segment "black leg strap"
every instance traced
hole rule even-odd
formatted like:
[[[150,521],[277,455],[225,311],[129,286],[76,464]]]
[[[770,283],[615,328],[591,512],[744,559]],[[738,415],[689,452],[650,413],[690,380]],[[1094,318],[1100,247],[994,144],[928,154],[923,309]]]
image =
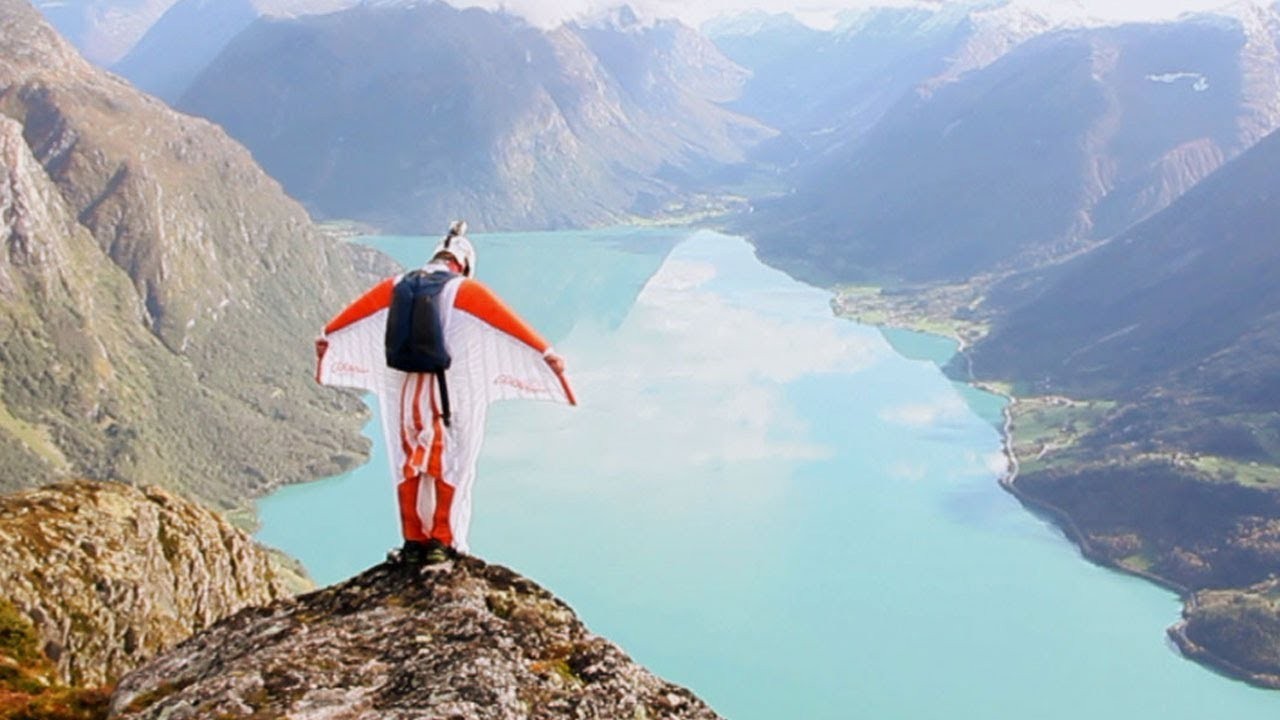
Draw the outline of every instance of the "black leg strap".
[[[441,406],[443,423],[447,427],[451,425],[451,411],[445,371],[440,371],[435,374],[438,380],[438,385],[440,393]]]

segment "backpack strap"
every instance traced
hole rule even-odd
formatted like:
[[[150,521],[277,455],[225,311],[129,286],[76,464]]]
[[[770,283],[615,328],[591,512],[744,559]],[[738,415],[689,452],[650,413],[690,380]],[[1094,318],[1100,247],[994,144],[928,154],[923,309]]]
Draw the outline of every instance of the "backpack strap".
[[[444,427],[451,427],[451,409],[448,391],[446,370],[441,370],[432,374],[436,376],[440,397],[441,416]],[[447,282],[458,274],[448,271],[437,271],[430,274],[431,280],[438,283],[437,296]],[[446,248],[449,243],[446,239]]]
[[[447,427],[451,427],[451,410],[446,378],[446,371],[441,370],[433,374],[437,378],[441,404],[441,412],[443,424]]]

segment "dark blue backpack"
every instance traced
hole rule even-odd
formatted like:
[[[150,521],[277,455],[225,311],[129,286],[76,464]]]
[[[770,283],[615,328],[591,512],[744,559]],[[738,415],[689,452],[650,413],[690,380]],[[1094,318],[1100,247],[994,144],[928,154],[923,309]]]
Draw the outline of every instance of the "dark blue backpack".
[[[416,269],[404,275],[394,287],[388,314],[385,339],[386,361],[389,367],[406,372],[434,374],[439,380],[442,411],[445,424],[449,425],[450,413],[445,374],[451,363],[451,357],[445,343],[438,300],[441,290],[455,275],[446,271],[431,272]]]

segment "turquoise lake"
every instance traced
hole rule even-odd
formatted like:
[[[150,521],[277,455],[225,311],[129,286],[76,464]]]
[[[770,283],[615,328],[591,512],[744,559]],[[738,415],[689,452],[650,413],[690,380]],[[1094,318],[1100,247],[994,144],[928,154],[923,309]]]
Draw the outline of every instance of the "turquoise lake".
[[[1226,679],[1180,657],[1163,636],[1181,609],[1175,596],[1146,582],[1089,565],[1063,535],[999,488],[1001,399],[949,381],[937,368],[955,349],[948,339],[870,328],[832,317],[828,295],[758,263],[746,241],[705,231],[621,229],[591,232],[475,236],[478,275],[551,340],[567,360],[580,408],[516,401],[492,407],[476,488],[472,548],[476,555],[528,575],[571,604],[592,630],[613,640],[653,671],[696,692],[724,716],[737,720],[794,718],[1105,719],[1275,718],[1280,711],[1280,695]],[[371,422],[372,462],[344,476],[285,489],[261,501],[261,540],[298,556],[321,584],[344,579],[379,561],[399,541],[394,492],[380,438]],[[412,266],[425,261],[432,239],[372,238],[366,241]]]

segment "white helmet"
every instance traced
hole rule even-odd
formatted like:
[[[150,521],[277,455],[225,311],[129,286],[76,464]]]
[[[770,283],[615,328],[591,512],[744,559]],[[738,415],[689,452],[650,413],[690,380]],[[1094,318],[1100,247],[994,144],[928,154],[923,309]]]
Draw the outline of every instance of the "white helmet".
[[[436,248],[432,256],[433,260],[442,253],[448,253],[462,266],[464,275],[470,277],[474,276],[476,261],[475,249],[465,235],[467,228],[466,221],[458,220],[451,223],[448,234]]]

